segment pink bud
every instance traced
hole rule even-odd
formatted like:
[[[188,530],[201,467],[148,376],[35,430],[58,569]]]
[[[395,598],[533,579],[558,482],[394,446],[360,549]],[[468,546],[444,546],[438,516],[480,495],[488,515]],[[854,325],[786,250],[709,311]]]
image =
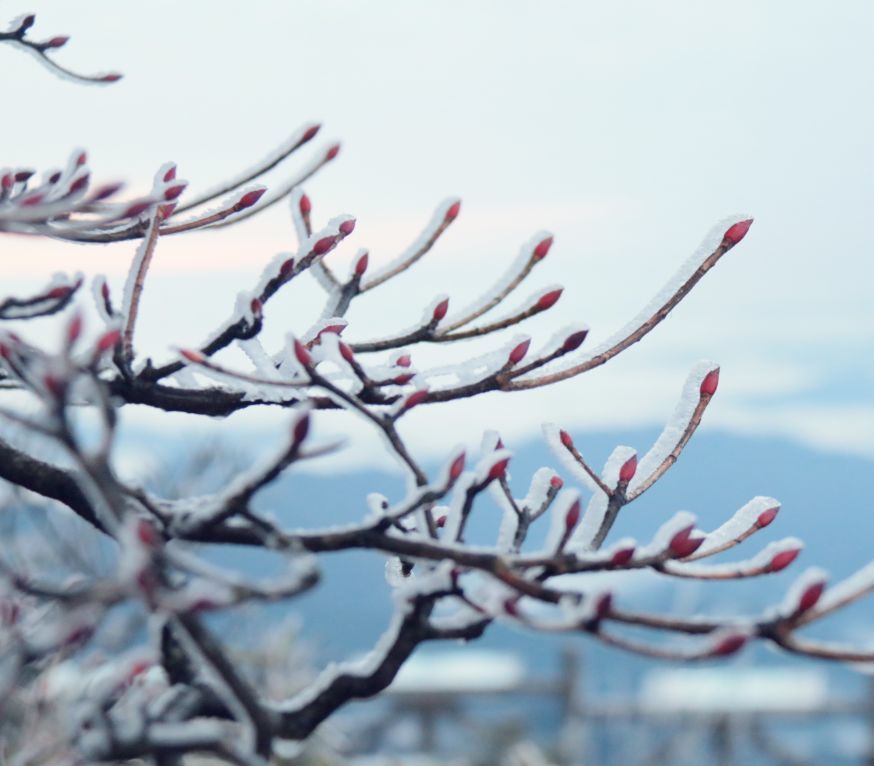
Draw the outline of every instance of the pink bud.
[[[728,247],[732,247],[739,243],[746,235],[753,222],[753,219],[747,219],[731,226],[724,234],[722,245]]]
[[[108,302],[110,298],[110,292],[109,288],[108,283],[104,281],[101,285],[101,294],[104,302]]]
[[[633,557],[636,549],[633,547],[623,548],[614,552],[611,558],[611,564],[615,566],[625,566]]]
[[[306,437],[309,431],[310,423],[310,418],[308,413],[306,413],[296,421],[293,427],[293,441],[295,445],[300,444]]]
[[[580,502],[579,500],[575,500],[565,515],[565,526],[566,532],[570,532],[577,524],[579,520],[581,511]]]
[[[541,241],[534,249],[532,253],[532,260],[538,261],[544,258],[548,253],[553,243],[553,237],[549,236]]]
[[[348,219],[339,224],[339,231],[341,235],[345,237],[350,235],[354,231],[356,223],[356,219]]]
[[[42,44],[44,48],[59,48],[63,46],[68,42],[69,38],[68,36],[57,36],[49,40]]]
[[[41,193],[33,193],[24,198],[20,203],[23,206],[35,206],[39,204],[43,201],[45,195]]]
[[[12,186],[14,182],[13,177],[11,173],[7,173],[2,176],[2,181],[0,181],[0,186],[5,190],[9,190]]]
[[[64,382],[52,374],[48,373],[43,376],[42,380],[46,389],[51,395],[57,399],[61,399],[64,393],[66,387]]]
[[[100,201],[112,196],[118,192],[122,188],[122,184],[118,183],[116,184],[108,184],[97,188],[93,193],[91,199],[93,201]]]
[[[503,603],[503,607],[505,612],[509,615],[513,617],[520,618],[520,613],[518,607],[518,598],[507,598]]]
[[[511,458],[507,457],[498,461],[491,466],[486,479],[489,481],[502,478],[505,476],[507,467]]]
[[[171,203],[169,204],[159,205],[157,209],[158,216],[158,220],[162,221],[165,220],[171,216],[176,208],[176,203]]]
[[[188,361],[197,364],[203,364],[206,360],[205,355],[197,351],[186,349],[180,349],[179,353]]]
[[[259,297],[254,297],[250,303],[250,307],[251,311],[256,318],[260,318],[263,312],[263,304]]]
[[[508,363],[511,365],[517,365],[525,356],[529,349],[530,343],[530,339],[526,339],[513,348],[508,357]]]
[[[119,81],[123,76],[122,74],[113,72],[114,73],[108,73],[99,78],[100,81],[110,83]]]
[[[22,18],[16,32],[23,32],[30,28],[34,24],[35,20],[35,14],[28,14]]]
[[[402,409],[404,411],[408,410],[425,401],[429,393],[427,389],[420,389],[415,391],[408,396],[404,402]]]
[[[35,171],[29,170],[21,170],[15,172],[14,177],[15,182],[25,182],[30,179],[33,175]]]
[[[89,174],[86,173],[79,177],[71,184],[69,189],[70,193],[75,193],[80,191],[86,188],[89,182],[90,178]]]
[[[312,252],[316,255],[323,255],[332,249],[336,242],[336,237],[332,236],[328,236],[317,241],[312,248]]]
[[[304,217],[310,214],[312,207],[310,199],[306,194],[303,194],[299,201],[299,208],[300,212]]]
[[[50,175],[48,180],[49,184],[56,184],[62,175],[60,171],[56,171]]]
[[[369,259],[369,255],[366,250],[359,258],[355,265],[354,272],[355,275],[360,277],[366,272],[368,265]]]
[[[392,382],[398,385],[405,385],[411,381],[415,377],[415,373],[404,373],[394,377]]]
[[[443,515],[439,516],[436,520],[436,524],[437,528],[444,528],[447,520],[447,515]]]
[[[703,536],[697,537],[692,537],[691,534],[694,529],[694,525],[691,525],[676,533],[672,538],[669,544],[669,549],[673,558],[684,558],[689,556],[697,550],[703,543],[705,538]]]
[[[294,265],[294,258],[289,258],[282,263],[280,267],[279,272],[280,277],[285,278],[289,277],[293,271]]]
[[[187,184],[181,183],[183,184],[177,184],[167,188],[164,192],[164,199],[168,201],[174,200],[178,198],[186,188]]]
[[[449,478],[451,482],[455,482],[461,475],[465,466],[465,454],[463,452],[454,459],[450,467],[449,474]]]
[[[238,201],[234,206],[237,210],[242,210],[251,207],[257,203],[266,192],[266,188],[260,188],[258,189],[251,190],[242,195]]]
[[[561,489],[564,484],[563,480],[557,475],[553,475],[550,480],[550,487],[555,490]]]
[[[76,167],[80,167],[86,164],[87,160],[87,153],[83,151],[84,152],[80,152],[76,159]]]
[[[714,395],[717,389],[719,381],[719,368],[716,368],[707,373],[700,386],[700,393],[701,397],[710,397]]]
[[[96,354],[102,354],[109,350],[117,345],[121,337],[121,333],[118,329],[114,329],[107,332],[98,339],[95,348]]]
[[[612,608],[612,594],[606,593],[599,596],[596,606],[595,611],[596,618],[600,620],[607,616],[610,612]]]
[[[295,338],[293,343],[295,356],[299,363],[305,367],[309,367],[312,363],[312,357],[309,351],[301,341]]]
[[[135,530],[137,538],[145,547],[153,548],[157,546],[161,540],[158,531],[152,522],[146,519],[141,518],[137,520]]]
[[[346,328],[347,324],[329,324],[320,330],[318,334],[319,338],[326,333],[330,334],[341,335]]]
[[[312,124],[304,133],[301,139],[301,143],[307,142],[316,136],[319,131],[321,127],[321,124]]]
[[[583,343],[587,336],[589,330],[582,330],[568,336],[565,340],[561,348],[562,353],[566,353],[575,350]]]
[[[534,308],[539,311],[543,311],[552,307],[560,298],[563,292],[563,288],[557,288],[541,296],[537,301]]]
[[[727,636],[722,639],[709,651],[709,655],[713,657],[723,657],[733,655],[742,649],[747,642],[748,637],[742,634],[735,634]]]
[[[76,311],[72,316],[67,328],[66,336],[68,345],[72,346],[77,341],[81,334],[83,325],[82,315]]]
[[[574,446],[572,438],[568,432],[564,430],[560,430],[560,440],[563,446],[568,450],[573,449]]]
[[[411,367],[411,357],[409,354],[405,354],[398,357],[395,361],[395,365],[403,367]]]
[[[163,178],[163,182],[168,182],[176,178],[177,170],[177,165],[171,165],[169,169],[164,173]]]
[[[140,201],[132,204],[126,209],[122,215],[123,218],[130,218],[137,217],[150,208],[152,203],[148,201]]]
[[[441,321],[446,316],[448,309],[449,299],[447,298],[440,301],[434,308],[432,316],[432,321],[437,322]]]
[[[812,584],[806,588],[799,600],[797,612],[804,612],[810,610],[817,604],[825,589],[825,582],[820,581]]]
[[[444,222],[448,223],[454,221],[459,214],[461,205],[461,200],[455,202],[448,208],[444,217]]]
[[[767,572],[772,573],[781,571],[787,567],[797,558],[800,553],[800,548],[788,549],[776,554],[771,560],[765,570]]]
[[[627,460],[625,462],[622,466],[619,473],[619,481],[623,483],[629,483],[636,473],[638,460],[636,453]]]
[[[341,341],[339,344],[339,348],[342,358],[347,362],[351,364],[355,361],[354,353],[349,345]]]
[[[72,292],[72,288],[68,286],[60,286],[53,288],[47,292],[45,297],[48,299],[62,299],[68,297]]]
[[[756,526],[759,528],[763,528],[772,523],[779,511],[779,506],[764,510],[758,517],[756,521]]]
[[[334,159],[339,154],[340,148],[340,144],[338,143],[331,146],[327,151],[325,155],[325,161],[330,161]]]

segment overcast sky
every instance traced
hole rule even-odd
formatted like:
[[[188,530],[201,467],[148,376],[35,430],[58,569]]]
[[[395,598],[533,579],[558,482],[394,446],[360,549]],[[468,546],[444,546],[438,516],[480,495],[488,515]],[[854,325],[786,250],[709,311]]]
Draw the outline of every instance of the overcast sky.
[[[37,1],[2,4],[5,15],[36,11],[35,36],[72,35],[58,59],[79,71],[121,70],[126,79],[112,87],[82,87],[55,77],[17,50],[0,45],[3,107],[1,164],[53,168],[76,146],[87,147],[96,177],[129,181],[131,193],[145,190],[160,163],[173,159],[196,192],[251,164],[305,122],[325,123],[311,153],[337,137],[344,144],[339,158],[306,187],[320,222],[342,212],[359,217],[355,235],[331,259],[344,265],[361,245],[369,247],[373,264],[390,259],[415,236],[442,198],[458,194],[464,210],[428,261],[352,312],[347,338],[362,339],[413,323],[436,293],[447,292],[458,307],[499,272],[536,230],[549,229],[556,245],[519,296],[556,282],[567,287],[558,307],[527,329],[538,340],[566,322],[585,321],[595,344],[635,314],[692,251],[714,223],[732,213],[747,212],[757,219],[749,235],[648,339],[606,367],[550,389],[410,415],[412,438],[437,452],[493,426],[513,438],[534,434],[543,419],[579,428],[653,424],[668,418],[690,367],[703,358],[721,362],[724,377],[706,424],[736,431],[786,435],[827,447],[874,455],[872,228],[874,49],[870,44],[874,7],[870,2],[615,2],[339,2],[310,0],[282,3]],[[142,350],[161,356],[172,345],[193,345],[230,312],[237,290],[250,287],[273,254],[295,247],[286,207],[233,229],[169,239],[159,247],[143,310]],[[9,290],[31,289],[56,270],[105,271],[119,290],[133,245],[91,248],[4,236],[0,274]],[[319,306],[314,289],[294,292],[268,313],[267,342],[277,343],[288,330],[302,331]],[[277,183],[298,166],[294,160],[268,180]]]

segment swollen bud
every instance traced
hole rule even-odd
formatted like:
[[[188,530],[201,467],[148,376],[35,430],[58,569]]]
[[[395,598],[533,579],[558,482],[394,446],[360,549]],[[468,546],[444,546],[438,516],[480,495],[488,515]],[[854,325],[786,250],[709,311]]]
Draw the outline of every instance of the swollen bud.
[[[582,330],[568,336],[562,345],[561,349],[562,353],[567,353],[579,348],[587,337],[588,330]]]
[[[321,124],[313,124],[306,130],[301,138],[301,143],[307,142],[313,139],[321,128]]]
[[[449,299],[445,298],[438,303],[435,307],[432,314],[432,322],[440,322],[446,315],[448,310]]]
[[[564,484],[563,480],[557,475],[553,475],[550,480],[550,488],[554,490],[558,490],[562,488]]]
[[[102,354],[115,347],[119,343],[121,336],[120,330],[116,329],[107,332],[99,338],[95,346],[95,350],[98,355]]]
[[[812,584],[805,589],[800,598],[798,604],[797,612],[805,612],[811,609],[817,604],[825,589],[826,585],[824,581],[819,581]]]
[[[761,529],[769,525],[776,517],[779,511],[779,506],[774,507],[764,511],[759,515],[756,521],[756,526]]]
[[[622,466],[619,473],[619,481],[623,483],[629,483],[634,476],[636,472],[638,462],[637,455],[635,454],[625,461],[625,462]]]
[[[617,550],[613,553],[611,557],[610,563],[615,566],[624,566],[633,558],[635,551],[635,547],[628,547]]]
[[[66,330],[66,337],[67,345],[72,347],[81,335],[83,324],[82,316],[78,311],[73,314]]]
[[[517,364],[524,358],[528,351],[530,346],[530,339],[526,339],[513,348],[508,357],[508,364],[512,366]]]
[[[669,550],[673,558],[686,558],[695,552],[704,542],[705,537],[692,537],[691,534],[695,528],[693,524],[676,533],[669,543]]]
[[[565,526],[566,532],[570,532],[577,524],[579,520],[581,511],[579,498],[572,503],[565,516]]]
[[[723,236],[722,246],[730,248],[736,245],[745,237],[753,222],[753,219],[747,219],[733,225],[727,229]]]
[[[197,351],[186,349],[180,349],[179,351],[180,355],[190,362],[197,364],[201,364],[206,362],[206,358],[205,355]]]
[[[332,249],[336,242],[336,237],[332,236],[328,236],[317,241],[312,248],[312,252],[316,255],[323,255]]]
[[[557,288],[557,289],[547,292],[539,298],[535,304],[534,308],[539,311],[543,311],[552,307],[560,298],[563,292],[563,288]]]
[[[534,249],[532,253],[532,260],[538,261],[544,258],[548,253],[553,243],[553,236],[549,236],[542,240]]]
[[[177,165],[171,165],[165,172],[163,176],[163,182],[170,182],[176,178],[177,170]]]
[[[284,279],[288,278],[292,274],[294,267],[295,262],[293,257],[284,261],[280,266],[279,272],[279,276]]]
[[[113,72],[114,73],[108,73],[99,78],[99,81],[109,83],[118,82],[123,76],[122,74]]]
[[[716,368],[707,373],[700,386],[700,397],[710,397],[714,395],[717,389],[719,381],[720,368]]]
[[[308,216],[311,212],[312,206],[310,198],[304,193],[300,198],[298,205],[300,213],[304,216]]]
[[[412,362],[411,361],[411,356],[408,354],[404,354],[395,359],[395,365],[403,367],[410,367]]]
[[[356,263],[354,268],[354,272],[355,276],[361,277],[366,271],[368,267],[369,255],[367,251],[365,250],[358,259]]]
[[[299,339],[295,338],[293,342],[294,352],[296,358],[299,363],[306,368],[309,368],[312,364],[312,358],[311,354],[304,344]]]
[[[707,654],[712,657],[723,657],[733,655],[742,649],[748,641],[748,636],[741,634],[732,634],[721,639]]]
[[[565,448],[569,450],[573,449],[574,445],[572,438],[568,432],[564,430],[560,430],[560,440],[562,444]]]
[[[263,310],[263,302],[257,297],[253,297],[250,303],[250,308],[252,313],[256,319],[262,318]]]
[[[164,192],[164,199],[167,201],[172,201],[178,198],[186,188],[187,184],[181,183],[168,187]]]
[[[415,377],[415,373],[405,373],[398,375],[392,379],[392,382],[397,385],[406,385]]]
[[[69,38],[68,36],[57,36],[43,43],[42,42],[42,47],[49,49],[52,48],[59,48],[63,46],[68,42]]]
[[[348,219],[339,224],[339,231],[342,236],[348,236],[354,231],[356,223],[356,219]]]
[[[265,193],[267,191],[266,187],[251,190],[243,194],[234,206],[238,210],[242,210],[250,207],[256,204]]]
[[[124,218],[133,218],[139,216],[151,207],[152,202],[148,201],[140,201],[132,204],[126,208],[121,217]]]
[[[402,409],[402,411],[406,411],[425,401],[429,393],[427,389],[419,389],[408,396],[404,402]]]
[[[448,208],[444,217],[444,222],[447,223],[454,221],[457,217],[460,211],[461,203],[460,199],[455,202]]]
[[[309,431],[310,423],[309,413],[304,413],[301,417],[297,419],[293,426],[292,434],[294,447],[295,446],[299,445],[306,437]]]
[[[450,482],[455,482],[461,475],[465,466],[465,453],[463,452],[455,458],[450,466],[449,477]]]
[[[773,573],[781,571],[787,567],[797,558],[800,553],[800,548],[790,548],[774,555],[765,570],[766,572]]]
[[[503,478],[505,476],[507,467],[511,458],[507,457],[498,461],[492,465],[487,475],[487,480],[490,481]]]
[[[348,363],[352,364],[355,360],[354,354],[350,346],[344,342],[340,341],[339,346],[340,353],[343,359]]]
[[[327,151],[325,155],[325,161],[330,161],[334,159],[339,154],[340,148],[340,144],[338,143],[331,146]]]

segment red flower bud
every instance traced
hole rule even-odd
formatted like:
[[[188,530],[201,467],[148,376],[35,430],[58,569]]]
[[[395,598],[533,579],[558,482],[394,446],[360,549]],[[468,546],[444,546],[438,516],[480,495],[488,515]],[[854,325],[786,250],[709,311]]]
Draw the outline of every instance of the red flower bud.
[[[404,402],[402,410],[404,411],[408,410],[425,401],[429,393],[427,389],[419,389],[408,396]]]
[[[614,552],[611,558],[611,564],[615,566],[623,566],[629,562],[633,558],[635,551],[634,547],[620,549]]]
[[[507,457],[498,461],[491,466],[486,479],[489,481],[502,478],[505,476],[507,467],[511,458]]]
[[[395,361],[395,365],[403,367],[411,367],[411,357],[409,354],[405,354],[398,357]]]
[[[99,81],[109,83],[118,82],[123,76],[121,73],[112,73],[108,73],[99,78]]]
[[[295,356],[299,363],[305,367],[311,366],[312,362],[312,357],[309,351],[301,341],[295,338],[293,343]]]
[[[560,298],[563,292],[563,288],[558,288],[546,293],[539,298],[535,304],[535,309],[539,311],[543,311],[552,307]]]
[[[753,219],[748,219],[732,225],[724,234],[722,245],[729,248],[734,246],[740,242],[746,235],[753,222]]]
[[[448,309],[449,299],[447,298],[440,301],[434,308],[432,316],[432,321],[437,322],[441,321],[446,316]]]
[[[181,183],[169,187],[165,190],[163,195],[165,200],[170,201],[177,199],[182,193],[186,189],[187,184]]]
[[[577,498],[573,503],[565,515],[565,526],[566,532],[570,532],[577,524],[579,520],[581,511],[580,502]]]
[[[349,345],[341,341],[339,344],[339,348],[342,358],[347,362],[351,364],[355,361],[354,353]]]
[[[596,606],[595,611],[596,618],[600,620],[607,616],[610,612],[612,608],[612,594],[606,593],[599,596]]]
[[[316,255],[322,255],[328,252],[334,247],[337,238],[333,236],[328,236],[317,241],[312,248],[312,252]]]
[[[517,365],[525,356],[529,349],[530,343],[530,339],[526,339],[513,348],[508,357],[508,363],[511,365]]]
[[[86,173],[74,180],[69,189],[69,193],[75,193],[80,191],[86,188],[89,182],[90,178],[89,174]]]
[[[61,176],[61,171],[55,171],[49,176],[48,180],[49,184],[53,185],[57,183]]]
[[[437,528],[444,528],[447,520],[447,515],[443,515],[439,516],[436,520],[436,524]]]
[[[355,265],[354,270],[355,275],[360,277],[365,273],[368,267],[369,255],[366,250],[359,258]]]
[[[414,373],[406,373],[398,375],[391,381],[397,385],[405,385],[411,381],[415,377]]]
[[[46,298],[51,299],[62,299],[68,297],[73,291],[71,287],[67,286],[60,286],[53,288],[46,293]]]
[[[186,349],[180,349],[179,353],[188,361],[197,364],[203,364],[206,360],[205,355],[197,351]]]
[[[23,206],[35,206],[39,204],[43,201],[45,195],[41,193],[33,193],[24,198],[19,204]]]
[[[14,177],[15,182],[25,182],[30,179],[33,175],[35,171],[29,170],[21,170],[15,172]]]
[[[306,413],[296,420],[293,427],[293,441],[294,445],[300,444],[306,437],[309,431],[310,423],[310,418],[308,413]]]
[[[146,519],[137,519],[135,530],[137,538],[142,544],[150,548],[156,547],[161,542],[161,537],[153,523]]]
[[[513,617],[520,618],[520,613],[518,607],[518,598],[507,598],[503,603],[503,607],[505,612],[509,615]]]
[[[465,466],[465,453],[462,453],[455,458],[450,467],[449,476],[450,482],[455,482],[461,475]]]
[[[561,430],[560,433],[560,439],[562,444],[565,448],[569,450],[573,448],[574,444],[571,436],[567,431]]]
[[[282,263],[280,267],[279,272],[280,277],[285,278],[289,277],[293,270],[295,262],[293,258],[289,258]]]
[[[725,637],[721,640],[709,651],[709,655],[713,657],[723,657],[735,654],[743,648],[747,642],[748,637],[742,634],[733,634]]]
[[[553,475],[550,480],[550,488],[557,490],[562,488],[564,484],[563,480],[557,475]]]
[[[710,397],[714,395],[717,389],[719,381],[719,368],[716,368],[707,373],[700,386],[700,393],[701,397]]]
[[[260,188],[251,190],[243,194],[234,206],[238,210],[242,210],[250,207],[256,204],[265,193],[268,190],[265,188]]]
[[[259,297],[254,297],[250,303],[250,308],[253,314],[256,318],[260,318],[263,312],[263,304]]]
[[[80,152],[76,159],[76,167],[80,167],[86,164],[87,160],[87,153],[83,151],[84,152]]]
[[[627,460],[625,462],[620,469],[619,476],[619,481],[625,483],[630,482],[636,473],[638,460],[636,453]]]
[[[534,249],[532,253],[532,260],[538,261],[544,258],[548,253],[553,243],[553,236],[548,236],[539,243]]]
[[[562,353],[567,353],[576,349],[583,343],[587,336],[589,330],[582,330],[568,336],[565,340],[561,348]]]
[[[320,129],[322,124],[313,124],[305,131],[301,139],[301,144],[309,141],[316,136]]]
[[[797,558],[800,553],[800,548],[792,548],[780,552],[774,555],[765,570],[770,573],[779,572],[787,567]]]
[[[455,202],[448,208],[444,217],[444,222],[447,223],[454,221],[457,217],[460,211],[461,203],[460,200]]]
[[[123,218],[130,218],[137,217],[150,208],[153,202],[145,201],[140,201],[132,204],[126,209],[122,215]]]
[[[693,524],[674,535],[669,544],[669,549],[673,558],[684,558],[689,556],[697,550],[704,542],[705,537],[692,537],[691,534],[694,529]]]
[[[176,178],[177,170],[177,165],[171,165],[169,169],[164,173],[163,178],[163,182],[168,182]]]
[[[339,154],[340,148],[340,144],[338,143],[331,146],[327,151],[325,155],[325,161],[330,161],[334,159]]]
[[[339,224],[339,231],[342,236],[348,236],[354,231],[356,223],[356,219],[348,219]]]
[[[68,345],[72,346],[78,339],[81,335],[83,324],[83,320],[81,314],[77,311],[71,318],[67,328],[66,335]]]
[[[93,193],[91,199],[93,201],[100,201],[112,196],[118,192],[123,186],[122,184],[118,183],[116,184],[108,184],[97,188]]]
[[[63,46],[68,42],[69,38],[68,36],[57,36],[47,41],[42,44],[44,48],[59,48]]]
[[[779,506],[764,510],[758,517],[756,521],[756,526],[759,528],[763,528],[769,525],[777,515],[779,511]]]
[[[810,610],[817,604],[825,589],[825,582],[820,581],[812,584],[806,588],[799,600],[797,612],[803,612]]]
[[[304,216],[310,214],[312,207],[310,199],[306,194],[303,194],[299,201],[299,207],[300,213]]]
[[[50,373],[43,376],[42,381],[46,389],[51,395],[57,399],[62,399],[66,386],[65,382]]]
[[[12,186],[14,182],[13,177],[11,173],[7,173],[3,175],[2,180],[0,180],[0,184],[3,190],[9,190]]]
[[[114,329],[107,332],[99,338],[95,346],[95,350],[97,354],[102,354],[116,346],[121,338],[121,333],[118,329]]]

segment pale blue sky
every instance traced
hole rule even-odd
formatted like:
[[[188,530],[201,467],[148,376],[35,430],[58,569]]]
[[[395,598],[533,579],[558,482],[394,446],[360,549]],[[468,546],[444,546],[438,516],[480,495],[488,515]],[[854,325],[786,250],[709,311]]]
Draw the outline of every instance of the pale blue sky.
[[[533,434],[542,419],[557,419],[578,427],[656,423],[668,417],[690,366],[705,357],[723,364],[722,386],[706,423],[739,431],[783,434],[828,446],[874,455],[871,266],[874,169],[874,49],[870,44],[874,6],[867,2],[460,2],[339,2],[309,0],[290,3],[36,1],[2,5],[7,16],[36,11],[35,33],[72,35],[58,59],[82,70],[119,69],[127,78],[112,88],[87,88],[58,80],[18,51],[0,45],[4,105],[2,163],[54,167],[75,146],[88,147],[95,174],[144,190],[160,163],[173,159],[196,191],[253,162],[300,125],[316,119],[326,126],[316,143],[341,138],[341,157],[306,187],[322,220],[342,212],[359,216],[358,230],[334,261],[348,260],[359,246],[370,246],[373,262],[388,259],[414,236],[439,201],[455,193],[465,200],[462,215],[428,263],[351,315],[350,338],[360,338],[412,323],[436,292],[449,292],[455,306],[465,301],[540,228],[555,232],[556,246],[531,280],[530,289],[561,281],[567,292],[549,318],[532,323],[529,332],[542,340],[563,322],[586,321],[596,342],[633,316],[721,217],[743,211],[757,217],[749,236],[651,338],[606,368],[548,391],[454,407],[439,420],[418,413],[427,445],[439,450],[493,425],[513,435]],[[196,342],[230,311],[237,290],[254,282],[263,262],[294,245],[285,209],[276,210],[235,230],[166,241],[159,250],[142,328],[148,352]],[[90,253],[79,247],[5,237],[0,272],[10,289],[31,286],[59,267],[107,270],[119,289],[130,244]],[[268,339],[307,323],[300,318],[319,304],[300,290],[283,304],[288,318]]]

